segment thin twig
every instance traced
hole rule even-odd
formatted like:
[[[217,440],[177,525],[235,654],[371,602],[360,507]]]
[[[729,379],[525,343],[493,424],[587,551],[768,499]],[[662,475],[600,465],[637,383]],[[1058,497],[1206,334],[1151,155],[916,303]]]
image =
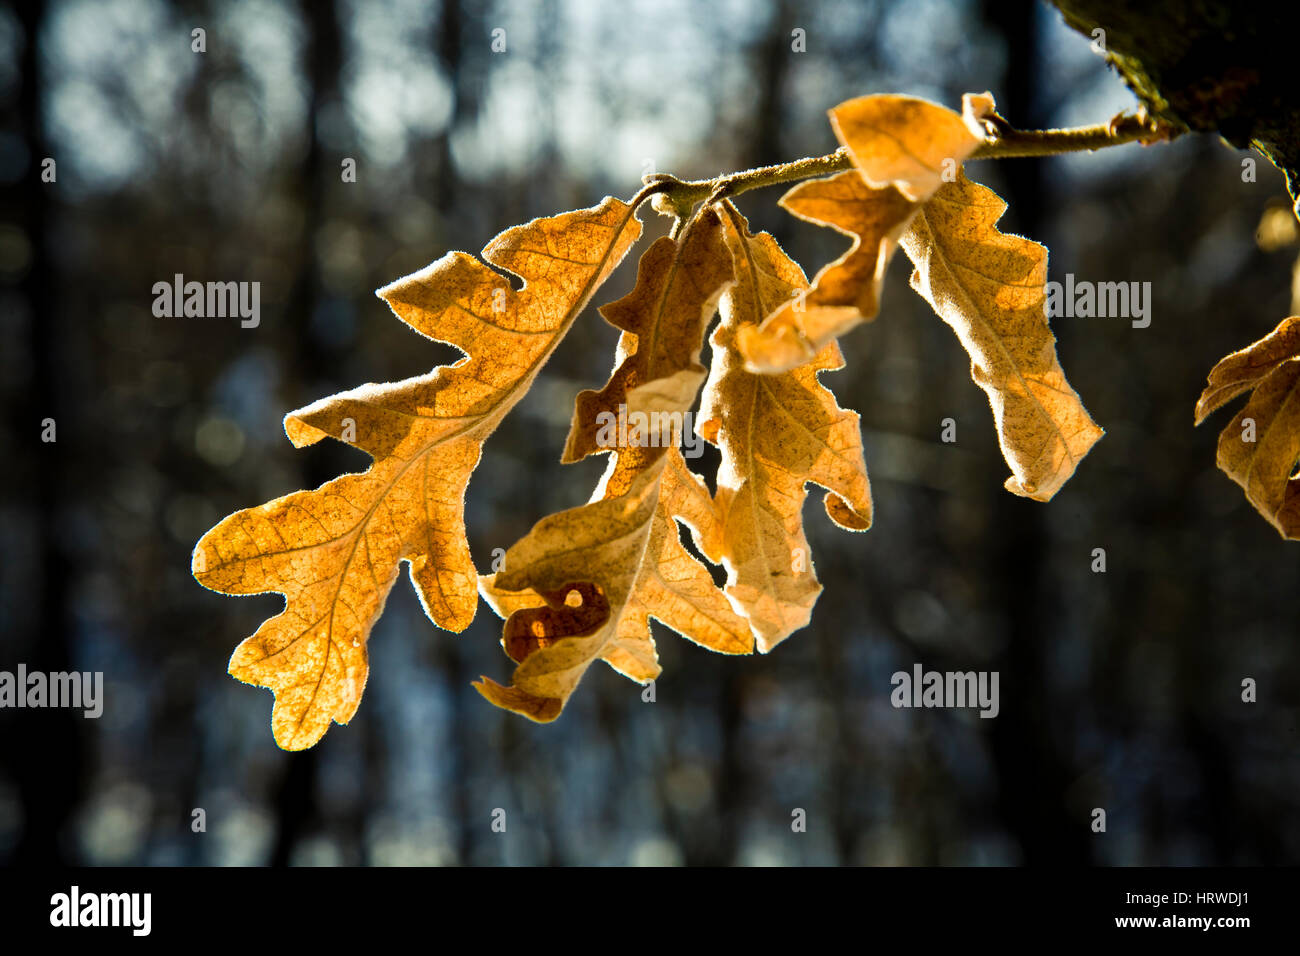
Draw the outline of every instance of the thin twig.
[[[1149,142],[1171,139],[1178,131],[1159,125],[1142,115],[1122,115],[1108,123],[1082,127],[1026,131],[1001,126],[990,132],[990,138],[976,148],[967,160],[976,160],[1050,156],[1122,145],[1141,140]],[[659,174],[651,178],[633,201],[634,205],[657,193],[665,198],[661,201],[681,219],[698,203],[719,201],[754,189],[836,173],[852,168],[852,161],[846,148],[842,147],[833,153],[724,175],[711,179],[683,181],[667,174]]]

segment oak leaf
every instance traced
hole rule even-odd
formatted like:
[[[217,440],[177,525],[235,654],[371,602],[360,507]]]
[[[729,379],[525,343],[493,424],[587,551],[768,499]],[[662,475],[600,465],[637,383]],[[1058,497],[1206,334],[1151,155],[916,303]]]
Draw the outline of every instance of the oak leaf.
[[[716,209],[704,208],[687,225],[679,237],[658,239],[642,256],[634,290],[599,311],[621,331],[615,368],[603,389],[579,394],[563,460],[574,461],[595,453],[613,453],[610,463],[589,504],[544,519],[505,554],[505,570],[479,580],[485,600],[506,619],[501,644],[518,666],[508,687],[486,678],[475,685],[491,702],[539,721],[554,720],[590,664],[599,658],[636,681],[650,681],[660,672],[648,622],[651,615],[699,643],[725,653],[749,653],[754,645],[748,623],[733,611],[709,572],[679,542],[676,520],[683,520],[699,541],[716,536],[717,509],[701,481],[687,469],[678,449],[688,412],[707,373],[698,361],[706,328],[732,278],[732,264]],[[642,428],[623,434],[608,424],[650,412],[671,417],[669,430]]]
[[[724,219],[736,280],[721,299],[722,320],[712,336],[712,365],[701,404],[699,433],[722,450],[715,497],[720,515],[716,534],[701,542],[705,555],[729,569],[727,593],[755,630],[760,651],[767,652],[792,632],[807,625],[821,588],[815,576],[801,516],[808,481],[828,489],[823,503],[829,516],[841,527],[859,531],[869,528],[872,517],[872,499],[864,462],[858,414],[840,408],[831,392],[819,381],[819,373],[844,367],[840,351],[834,341],[824,346],[813,362],[784,373],[765,375],[748,372],[736,345],[738,333],[754,327],[794,290],[807,288],[805,275],[768,233],[751,234],[742,215],[726,202]]]
[[[978,117],[992,111],[992,98],[983,93],[977,110],[967,110],[967,117],[943,106],[920,98],[897,95],[868,95],[844,102],[829,111],[832,128],[852,159],[854,166],[868,185],[874,188],[893,186],[907,199],[915,203],[924,202],[955,174],[956,169],[984,140],[973,132],[970,116]]]
[[[608,496],[604,481],[588,504],[543,519],[505,554],[505,570],[480,580],[485,599],[506,619],[502,645],[517,664],[509,687],[484,676],[475,686],[490,702],[543,723],[556,718],[589,666],[600,658],[638,683],[652,680],[661,673],[649,628],[652,617],[700,645],[728,655],[751,653],[754,639],[746,620],[735,613],[704,566],[679,541],[678,520],[700,539],[716,533],[717,514],[703,482],[688,470],[677,448],[670,448],[634,475],[626,492]],[[614,474],[619,464],[613,459],[605,477]]]
[[[1077,464],[1103,434],[1065,378],[1057,358],[1054,337],[1046,317],[1047,248],[1033,241],[999,231],[995,226],[1007,206],[994,192],[960,174],[955,182],[943,184],[917,214],[900,244],[915,266],[910,283],[956,333],[970,356],[972,378],[988,394],[1003,455],[1013,474],[1005,482],[1009,492],[1047,502],[1073,473]]]
[[[1241,412],[1220,434],[1217,452],[1217,466],[1242,487],[1249,502],[1287,539],[1300,541],[1300,479],[1293,478],[1300,455],[1300,315],[1286,318],[1268,335],[1219,361],[1209,374],[1208,381],[1195,409],[1195,422],[1198,426],[1208,415],[1248,390],[1252,394]]]
[[[585,390],[578,395],[562,461],[568,464],[595,453],[615,450],[616,428],[607,427],[640,414],[650,421],[682,423],[680,415],[690,409],[708,371],[698,362],[707,325],[716,311],[718,299],[732,279],[731,258],[723,242],[721,222],[715,210],[707,207],[691,220],[679,238],[661,237],[641,256],[636,284],[628,295],[599,309],[606,321],[621,330],[613,372],[601,390]],[[622,494],[634,473],[647,464],[661,445],[641,444],[619,449],[619,472],[607,483],[612,494]],[[645,430],[642,441],[673,437]]]
[[[770,303],[772,311],[761,324],[739,328],[738,345],[752,371],[781,372],[811,361],[824,346],[857,325],[874,317],[879,310],[879,292],[885,271],[900,238],[918,207],[892,186],[877,190],[867,185],[857,170],[848,170],[833,177],[811,180],[794,187],[782,197],[779,204],[800,219],[835,229],[853,238],[852,246],[841,256],[821,269],[807,293]]]
[[[920,207],[983,141],[971,131],[975,113],[968,107],[968,117],[923,99],[893,95],[870,95],[844,102],[829,112],[833,129],[852,160],[854,168],[832,177],[802,183],[785,194],[779,203],[798,218],[837,229],[854,240],[847,252],[820,270],[806,296],[779,304],[758,328],[742,328],[738,344],[752,371],[782,371],[811,360],[827,343],[878,314],[880,286],[899,239]],[[979,114],[993,106],[980,100]]]
[[[395,384],[370,384],[320,400],[285,417],[285,433],[297,448],[331,437],[349,442],[373,456],[370,468],[226,517],[196,544],[192,574],[206,587],[229,594],[282,593],[287,605],[236,648],[229,665],[231,675],[274,691],[273,734],[280,747],[293,751],[314,745],[333,722],[346,723],[356,711],[368,674],[367,639],[404,560],[427,615],[441,627],[460,632],[473,620],[477,600],[477,578],[465,536],[463,495],[486,438],[527,391],[541,367],[594,293],[640,235],[641,226],[629,204],[609,197],[595,207],[537,220],[502,232],[483,251],[484,260],[524,280],[518,291],[500,274],[467,254],[455,252],[378,291],[398,317],[427,338],[452,344],[466,353],[459,362]]]

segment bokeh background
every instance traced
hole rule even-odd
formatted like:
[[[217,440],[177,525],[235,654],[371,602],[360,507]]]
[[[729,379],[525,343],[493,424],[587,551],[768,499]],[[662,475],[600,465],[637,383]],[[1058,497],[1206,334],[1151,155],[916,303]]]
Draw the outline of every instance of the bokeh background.
[[[1210,366],[1290,315],[1291,245],[1257,241],[1257,223],[1285,198],[1280,175],[1260,158],[1256,182],[1242,182],[1242,154],[1207,136],[1068,158],[972,163],[968,170],[1011,202],[1002,226],[1049,244],[1053,278],[1152,282],[1152,325],[1134,330],[1125,319],[1056,319],[1062,365],[1107,435],[1048,506],[1008,495],[987,403],[954,336],[907,287],[907,265],[895,261],[879,319],[843,341],[849,368],[827,377],[845,406],[860,410],[877,523],[862,536],[834,530],[813,494],[805,513],[823,593],[811,624],[765,657],[719,658],[656,626],[664,672],[651,705],[635,684],[596,664],[558,723],[542,727],[490,707],[469,685],[479,674],[508,679],[498,620],[486,606],[459,637],[431,625],[402,575],[371,638],[371,675],[358,716],[305,754],[282,753],[270,738],[270,694],[225,675],[232,648],[282,605],[277,595],[236,599],[204,591],[189,575],[191,546],[222,515],[365,466],[364,455],[333,442],[295,452],[282,434],[282,414],[338,389],[422,373],[457,353],[413,336],[372,291],[455,248],[475,252],[508,225],[636,191],[647,169],[693,178],[832,150],[826,108],[866,92],[906,92],[957,106],[962,92],[989,90],[1019,127],[1100,122],[1135,104],[1120,82],[1051,6],[1026,0],[537,2],[32,0],[0,9],[0,397],[0,669],[103,670],[105,713],[0,710],[0,859],[10,864],[1192,864],[1293,863],[1300,858],[1300,546],[1284,543],[1214,466],[1215,437],[1230,415],[1194,430],[1191,410]],[[605,381],[616,335],[591,308],[487,449],[467,498],[470,544],[481,568],[545,514],[585,502],[604,463],[557,464],[576,392]],[[890,707],[890,674],[919,662],[929,669],[1000,671],[1001,715]],[[153,317],[151,286],[173,277],[261,282],[262,323]],[[812,272],[842,251],[843,239],[781,213],[776,189],[746,194],[738,204]],[[625,293],[636,272],[631,255],[598,301]],[[956,419],[957,444],[939,443],[940,420]],[[1258,680],[1259,703],[1241,703],[1242,678]],[[40,183],[42,158],[57,159],[57,183]],[[1091,832],[1092,808],[1107,809],[1107,833]],[[57,443],[39,442],[45,417],[57,420]],[[1106,548],[1108,572],[1091,572],[1093,548]],[[205,29],[207,53],[191,52],[192,29]],[[807,833],[791,832],[793,809],[807,811]],[[341,182],[343,159],[356,160],[357,182]],[[493,809],[507,810],[507,832],[492,832]],[[208,830],[191,832],[191,810],[202,807]],[[667,226],[646,206],[650,237]]]

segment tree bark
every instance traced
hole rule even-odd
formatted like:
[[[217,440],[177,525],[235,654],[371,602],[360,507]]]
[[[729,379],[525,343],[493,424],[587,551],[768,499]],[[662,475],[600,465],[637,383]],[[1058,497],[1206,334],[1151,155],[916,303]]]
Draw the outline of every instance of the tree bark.
[[[1300,32],[1300,5],[1293,3],[1251,3],[1238,0],[1051,0],[1071,27],[1091,38],[1100,28],[1108,61],[1154,117],[1193,131],[1216,132],[1235,148],[1255,147],[1286,175],[1287,187],[1300,218],[1300,85],[1294,79],[1294,51]]]

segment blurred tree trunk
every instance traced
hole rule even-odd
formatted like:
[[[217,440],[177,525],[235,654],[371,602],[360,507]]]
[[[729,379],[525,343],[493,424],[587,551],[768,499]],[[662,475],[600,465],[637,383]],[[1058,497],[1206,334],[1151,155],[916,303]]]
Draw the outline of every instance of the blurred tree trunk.
[[[1062,609],[1051,599],[1045,569],[1051,557],[1040,503],[1012,495],[991,481],[991,526],[997,530],[995,558],[989,565],[991,605],[1003,611],[1007,639],[1002,654],[992,667],[1000,673],[1001,712],[993,722],[992,747],[999,787],[998,804],[1005,828],[1019,843],[1027,865],[1087,863],[1088,819],[1072,817],[1067,801],[1070,776],[1054,733],[1053,698],[1045,651],[1055,630],[1050,622]],[[1014,124],[1028,129],[1042,127],[1045,117],[1037,115],[1034,92],[1038,85],[1041,53],[1034,0],[986,0],[985,18],[1001,32],[1007,42],[1007,65],[998,101],[1001,112]],[[1023,233],[1033,239],[1043,236],[1043,160],[1008,160],[1005,196]]]
[[[21,295],[29,310],[34,379],[20,419],[20,440],[33,447],[30,496],[37,516],[39,592],[32,596],[38,633],[30,634],[27,648],[14,648],[15,662],[24,661],[30,671],[54,672],[72,670],[74,634],[69,587],[72,565],[61,544],[60,502],[67,488],[72,457],[66,449],[84,434],[66,413],[80,404],[80,396],[70,392],[78,384],[62,374],[60,313],[49,248],[49,227],[53,212],[51,194],[59,185],[41,183],[41,162],[52,155],[45,138],[42,65],[39,44],[48,11],[45,2],[30,2],[17,7],[24,35],[19,121],[29,154],[29,173],[6,191],[5,209],[14,211],[31,247],[31,264],[20,284]],[[20,798],[24,816],[22,837],[13,860],[18,867],[77,862],[68,829],[86,784],[87,750],[80,712],[62,707],[27,712],[24,729],[14,741]],[[57,442],[44,444],[40,442],[41,421],[48,417],[56,420]]]
[[[455,163],[451,153],[451,137],[457,127],[463,108],[461,59],[465,45],[465,20],[460,0],[443,0],[437,30],[436,43],[437,57],[451,89],[451,102],[446,126],[435,137],[434,151],[438,158],[433,197],[439,213],[445,215],[451,212],[460,190]]]
[[[754,50],[755,70],[759,86],[759,92],[753,137],[745,154],[745,166],[759,166],[783,160],[782,141],[785,96],[792,54],[789,31],[792,18],[792,5],[790,0],[777,0],[772,6],[767,31]]]
[[[318,127],[325,108],[337,99],[337,80],[341,65],[341,39],[334,0],[301,0],[300,13],[306,29],[305,70],[309,93],[307,116],[308,147],[302,165],[300,272],[286,304],[286,319],[293,338],[291,381],[310,388],[333,377],[333,351],[324,344],[313,323],[321,298],[321,278],[315,243],[324,219],[328,175]],[[271,865],[288,865],[295,845],[320,822],[316,794],[320,746],[301,752],[286,755],[286,772],[275,798],[277,833]],[[317,487],[335,475],[324,455],[314,453],[304,464],[305,487]]]
[[[716,841],[698,860],[689,840],[683,847],[687,864],[734,865],[742,848],[739,821],[748,796],[749,769],[741,751],[740,736],[743,729],[746,680],[740,668],[728,668],[723,672],[720,711],[721,750],[717,778],[717,818]],[[773,8],[764,37],[754,48],[755,74],[761,78],[760,94],[756,103],[751,137],[743,154],[752,165],[774,162],[780,155],[781,119],[791,52],[785,42],[789,7],[788,0],[781,0]]]
[[[468,709],[479,697],[471,688],[471,676],[465,666],[462,635],[444,634],[436,643],[451,705],[451,728],[448,736],[449,750],[437,756],[448,764],[446,778],[452,788],[450,818],[456,822],[455,841],[458,862],[466,866],[473,861],[478,851],[478,826],[470,826],[470,820],[486,818],[472,813],[470,798],[473,775],[472,759],[474,750]],[[434,195],[437,212],[444,222],[454,218],[464,186],[451,151],[451,138],[467,115],[472,115],[476,105],[468,89],[471,75],[465,60],[471,24],[475,23],[475,14],[466,10],[463,0],[443,0],[435,43],[439,64],[451,89],[451,104],[446,127],[438,134],[435,147],[439,158]]]

